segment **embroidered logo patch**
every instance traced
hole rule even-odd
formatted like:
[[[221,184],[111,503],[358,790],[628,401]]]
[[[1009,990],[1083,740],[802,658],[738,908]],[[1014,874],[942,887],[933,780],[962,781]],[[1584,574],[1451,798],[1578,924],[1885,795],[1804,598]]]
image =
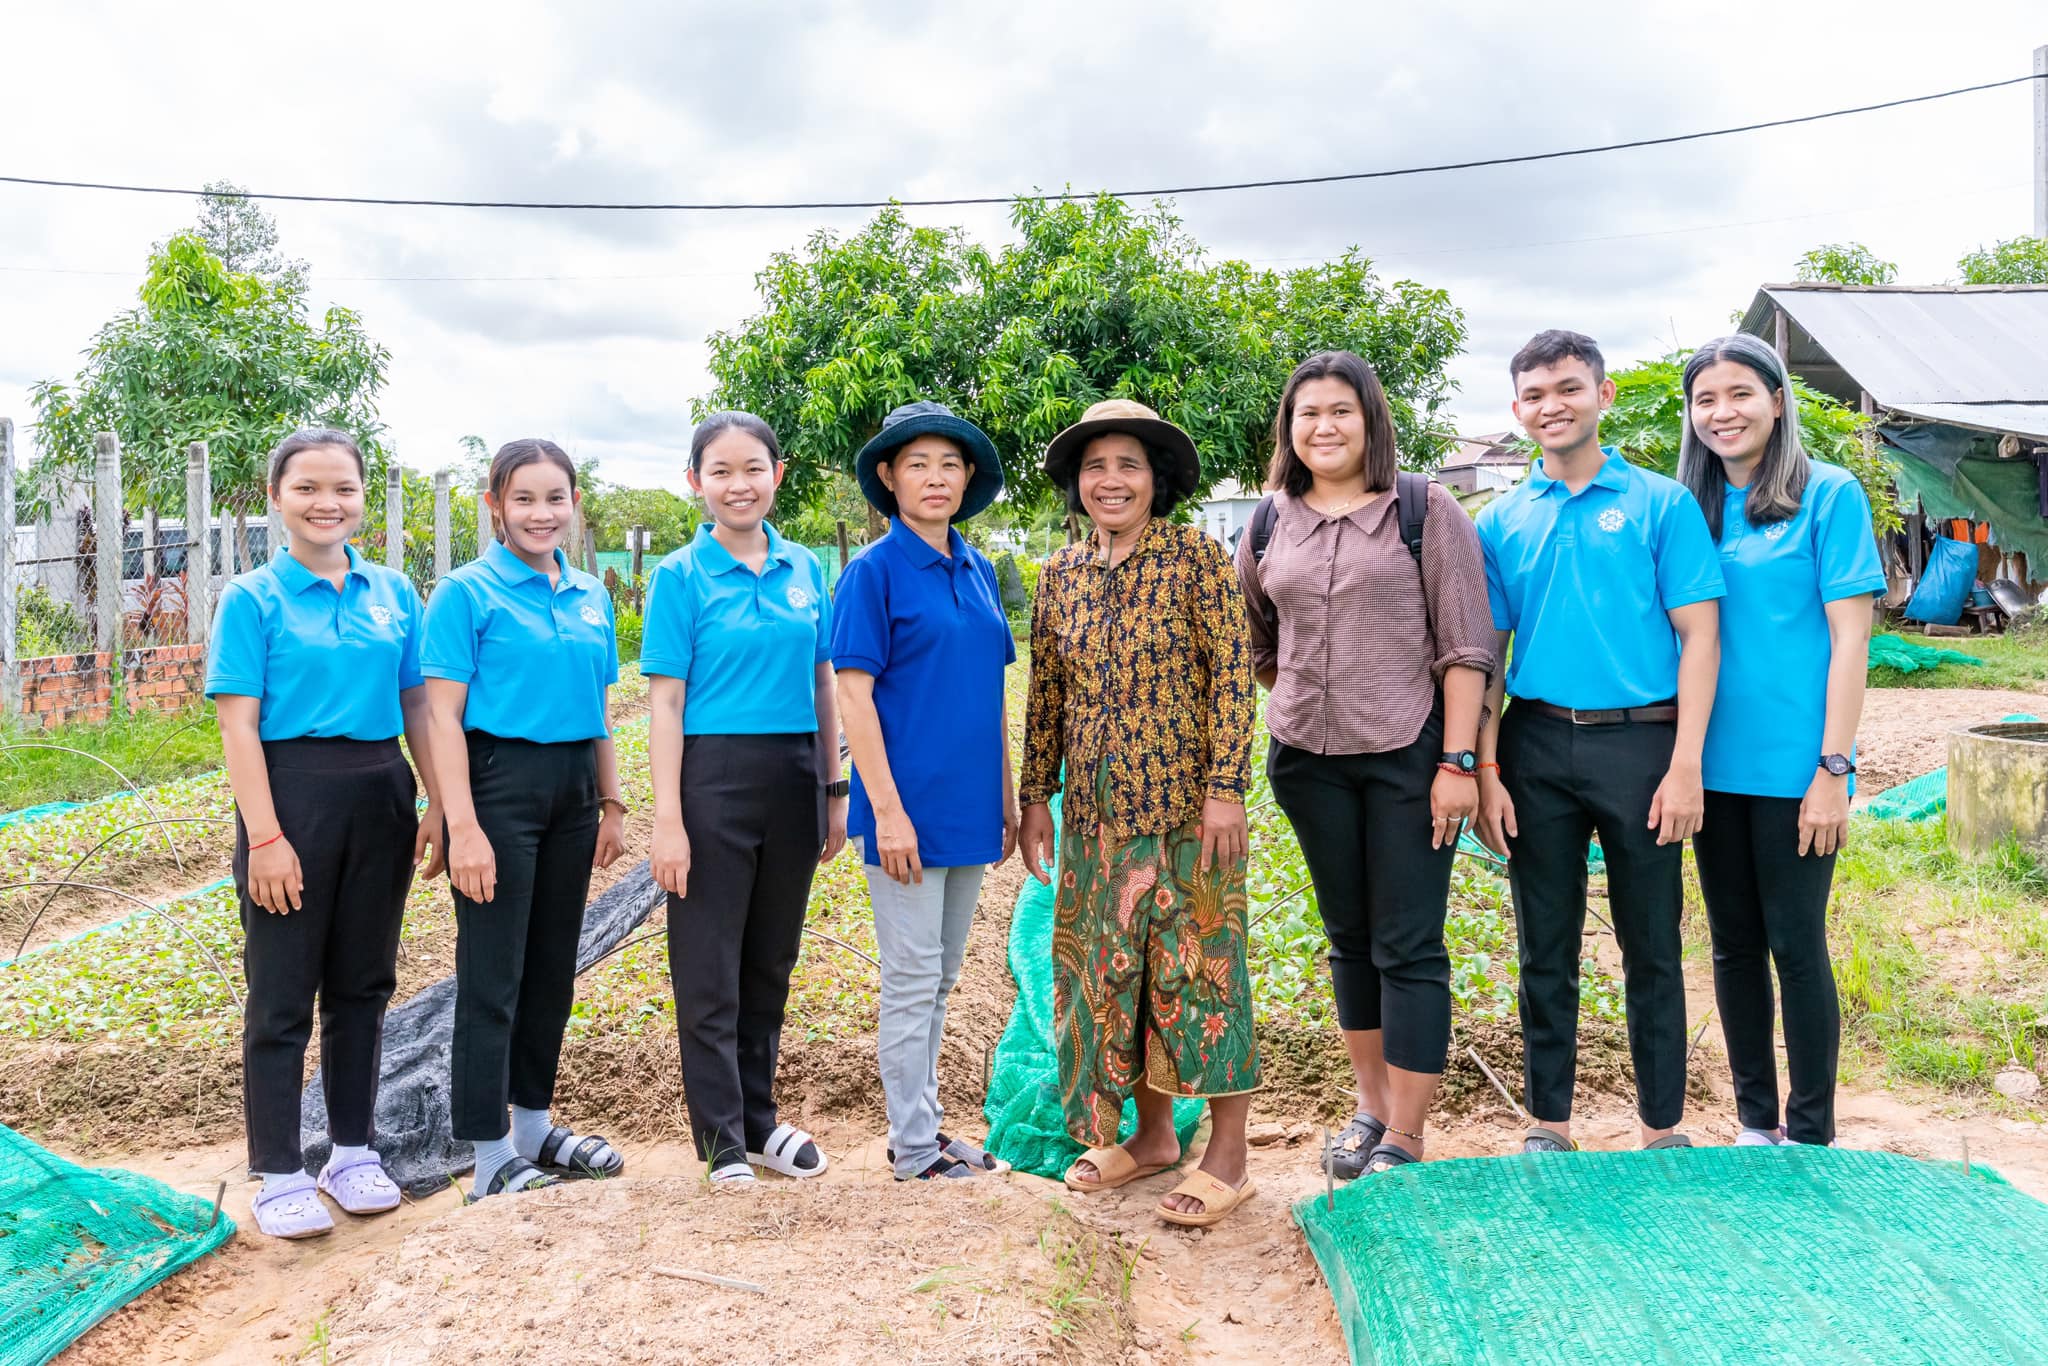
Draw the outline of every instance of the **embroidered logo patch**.
[[[380,604],[373,604],[368,609],[368,613],[372,621],[380,627],[389,626],[393,620],[393,614],[389,608]]]
[[[815,600],[814,595],[805,586],[792,584],[787,591],[787,601],[791,608],[799,611],[806,609],[812,605]]]
[[[1777,541],[1785,535],[1788,529],[1788,523],[1778,522],[1765,527],[1764,534],[1770,541]]]
[[[1626,520],[1624,514],[1617,508],[1609,508],[1601,513],[1598,519],[1598,524],[1601,529],[1608,532],[1615,532],[1621,529]]]
[[[592,625],[601,625],[603,621],[603,615],[594,605],[586,603],[580,609],[580,614],[583,620]]]

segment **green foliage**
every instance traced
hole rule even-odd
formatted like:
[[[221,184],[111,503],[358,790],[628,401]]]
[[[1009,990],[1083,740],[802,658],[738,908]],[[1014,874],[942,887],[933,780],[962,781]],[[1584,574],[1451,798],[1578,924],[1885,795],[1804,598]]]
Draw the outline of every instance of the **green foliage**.
[[[207,183],[201,198],[201,215],[194,229],[209,250],[230,270],[274,280],[289,274],[304,275],[305,262],[284,260],[279,250],[279,237],[275,222],[245,195],[245,188],[224,180]]]
[[[648,527],[652,537],[651,555],[660,556],[690,541],[701,518],[700,505],[665,489],[627,488],[591,478],[584,489],[583,509],[598,551],[623,551],[629,549],[627,539],[630,528],[636,525]]]
[[[16,591],[16,637],[17,659],[29,659],[86,650],[92,647],[94,634],[83,616],[71,605],[58,599],[42,586],[24,583]]]
[[[1017,201],[1011,215],[1019,240],[995,252],[969,241],[959,229],[916,228],[893,207],[844,240],[821,231],[799,252],[778,253],[758,278],[763,309],[733,329],[712,335],[710,365],[718,387],[702,408],[740,407],[759,413],[776,428],[792,458],[784,496],[805,505],[823,470],[845,470],[891,408],[920,397],[944,400],[988,431],[1001,454],[1012,498],[1035,499],[1045,487],[1037,466],[1044,444],[1098,398],[1136,397],[1188,429],[1204,454],[1204,479],[1259,480],[1266,462],[1273,414],[1287,373],[1304,355],[1333,346],[1358,350],[1380,368],[1408,460],[1427,464],[1444,446],[1438,415],[1452,392],[1443,367],[1464,343],[1464,320],[1445,294],[1404,281],[1385,285],[1354,250],[1331,262],[1282,273],[1228,261],[1212,265],[1167,207],[1138,210],[1112,198],[1085,202]]]
[[[806,496],[799,503],[786,485],[778,492],[773,520],[781,534],[803,545],[836,545],[838,523],[845,521],[852,541],[866,540],[869,506],[852,476],[828,469],[810,481]]]
[[[1898,269],[1895,263],[1883,260],[1862,243],[1830,243],[1815,247],[1802,256],[1797,265],[1795,278],[1800,281],[1811,281],[1853,286],[1883,285],[1895,281]]]
[[[1619,449],[1631,462],[1675,476],[1684,416],[1682,370],[1688,351],[1674,351],[1659,359],[1612,371],[1617,400],[1601,420],[1602,441]],[[1865,421],[1860,414],[1830,396],[1813,389],[1795,376],[1792,384],[1799,403],[1801,440],[1809,456],[1848,468],[1862,484],[1872,506],[1874,530],[1884,533],[1901,525],[1891,465],[1864,444]]]
[[[293,270],[271,279],[230,269],[197,232],[176,235],[153,252],[138,304],[105,323],[88,347],[85,366],[71,382],[44,380],[30,390],[42,459],[30,466],[29,513],[34,516],[59,477],[79,479],[92,469],[94,434],[111,430],[122,439],[127,505],[183,509],[186,445],[199,439],[210,442],[213,486],[221,503],[253,510],[262,507],[267,453],[291,429],[316,422],[354,433],[382,471],[376,404],[390,354],[367,335],[354,311],[333,305],[317,325],[310,320],[305,281]]]
[[[143,787],[217,768],[222,762],[218,728],[208,707],[197,705],[172,713],[146,709],[131,713],[117,709],[108,721],[11,734],[0,728],[0,747],[17,743],[51,744],[79,750],[103,760]],[[14,809],[55,801],[86,801],[121,791],[124,785],[107,768],[86,758],[53,750],[17,750],[0,753],[0,787],[5,793],[0,809]],[[46,833],[54,828],[40,821],[35,828]],[[183,833],[174,829],[173,837],[183,843]]]
[[[1980,248],[1962,258],[1956,263],[1966,285],[2012,284],[2048,284],[2048,238],[2026,236],[1999,242],[1989,249]]]
[[[638,661],[641,653],[644,624],[642,613],[615,603],[615,628],[619,657],[622,663]]]

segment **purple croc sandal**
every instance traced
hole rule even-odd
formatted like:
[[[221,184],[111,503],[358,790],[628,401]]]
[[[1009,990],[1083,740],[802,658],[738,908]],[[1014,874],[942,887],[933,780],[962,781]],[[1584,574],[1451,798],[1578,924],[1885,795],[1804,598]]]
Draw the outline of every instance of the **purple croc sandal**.
[[[259,1195],[253,1204],[252,1211],[260,1230],[267,1235],[282,1239],[301,1239],[330,1233],[334,1226],[315,1185],[311,1183],[266,1195]]]
[[[336,1169],[331,1163],[319,1174],[317,1186],[331,1197],[348,1214],[360,1216],[386,1212],[400,1204],[401,1193],[383,1169],[378,1155],[373,1152]]]

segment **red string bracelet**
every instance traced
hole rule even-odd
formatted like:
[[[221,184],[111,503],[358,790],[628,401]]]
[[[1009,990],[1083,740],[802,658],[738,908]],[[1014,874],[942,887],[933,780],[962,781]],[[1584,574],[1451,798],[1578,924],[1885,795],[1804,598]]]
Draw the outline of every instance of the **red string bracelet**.
[[[250,853],[276,842],[284,837],[284,833],[281,829],[279,832],[266,840],[250,846]]]

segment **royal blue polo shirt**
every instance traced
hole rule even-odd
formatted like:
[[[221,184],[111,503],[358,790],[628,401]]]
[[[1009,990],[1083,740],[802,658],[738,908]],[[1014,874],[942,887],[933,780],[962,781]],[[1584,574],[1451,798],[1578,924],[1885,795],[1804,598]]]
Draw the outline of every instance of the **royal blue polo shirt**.
[[[1653,705],[1676,696],[1679,646],[1668,611],[1723,596],[1724,586],[1715,547],[1696,501],[1677,481],[1630,464],[1613,448],[1603,448],[1606,459],[1591,481],[1575,494],[1534,463],[1524,481],[1485,507],[1477,519],[1495,627],[1514,633],[1506,688],[1514,696],[1587,710]]]
[[[494,540],[481,558],[455,569],[438,584],[427,606],[421,668],[425,676],[468,684],[463,723],[466,730],[538,743],[557,743],[597,739],[608,735],[604,690],[619,677],[612,601],[598,578],[570,566],[559,549],[555,553],[558,581],[524,563],[501,543]]]
[[[1721,659],[1718,689],[1702,755],[1703,786],[1716,791],[1783,798],[1803,797],[1814,777],[1823,746],[1827,677],[1833,654],[1824,605],[1844,598],[1884,592],[1886,583],[1873,532],[1870,503],[1858,481],[1842,467],[1812,460],[1799,509],[1790,520],[1756,527],[1747,520],[1747,488],[1726,489],[1719,560],[1728,591],[1721,607]]]
[[[265,741],[315,737],[376,741],[394,738],[404,730],[400,692],[421,685],[420,643],[423,611],[416,591],[402,574],[364,560],[352,547],[345,547],[348,567],[340,589],[286,552],[233,580],[224,591],[212,629],[205,686],[207,696],[236,695],[260,698],[259,737]]]
[[[816,666],[829,660],[833,609],[821,566],[808,548],[790,542],[764,523],[769,548],[759,575],[735,557],[714,536],[709,522],[700,525],[692,542],[663,558],[653,574],[643,634],[642,673],[684,680],[684,734],[792,734],[817,731]]]
[[[836,668],[869,672],[891,775],[918,838],[919,860],[929,868],[993,863],[1002,853],[1003,818],[1004,670],[1017,656],[991,562],[949,528],[949,554],[942,554],[897,518],[888,534],[849,565],[839,583],[832,653]],[[874,862],[875,813],[855,764],[847,834],[865,839],[870,862]]]

